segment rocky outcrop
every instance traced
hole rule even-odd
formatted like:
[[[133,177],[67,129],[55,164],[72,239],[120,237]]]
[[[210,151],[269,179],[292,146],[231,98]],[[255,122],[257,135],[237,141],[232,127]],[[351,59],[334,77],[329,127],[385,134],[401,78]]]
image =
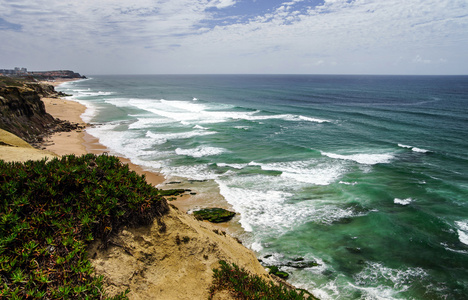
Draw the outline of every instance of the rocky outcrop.
[[[35,77],[40,76],[46,78],[66,78],[71,79],[75,78],[77,79],[82,78],[86,78],[86,76],[83,76],[78,73],[68,70],[56,70],[52,71],[47,71],[31,72],[27,73]]]
[[[44,104],[41,100],[41,97],[56,97],[61,95],[55,91],[54,86],[32,83],[22,83],[15,86],[0,86],[0,128],[12,133],[18,136],[33,145],[41,142],[45,136],[57,131],[68,131],[77,129],[78,125],[56,119],[46,112]]]

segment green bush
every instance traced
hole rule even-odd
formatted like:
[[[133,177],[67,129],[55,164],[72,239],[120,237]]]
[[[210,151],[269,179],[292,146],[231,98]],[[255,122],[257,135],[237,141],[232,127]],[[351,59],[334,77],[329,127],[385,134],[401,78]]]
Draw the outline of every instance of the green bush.
[[[17,299],[29,298],[34,299],[101,299],[103,295],[102,278],[93,275],[94,270],[86,256],[87,245],[95,239],[100,238],[106,246],[110,235],[123,226],[147,225],[168,211],[167,203],[157,190],[146,182],[144,176],[137,175],[113,156],[88,154],[80,157],[72,155],[47,161],[30,161],[23,163],[7,163],[0,160],[0,298]],[[124,293],[115,298],[127,298]]]
[[[286,287],[282,285],[278,285],[270,281],[264,279],[259,276],[251,274],[234,264],[230,264],[224,261],[220,261],[220,269],[213,269],[214,274],[213,275],[214,278],[213,283],[210,289],[210,298],[211,300],[217,291],[226,290],[230,292],[236,299],[241,299],[258,300],[262,299],[266,300],[285,299],[283,300],[316,299],[309,294],[306,296],[303,291],[298,292],[297,290]]]

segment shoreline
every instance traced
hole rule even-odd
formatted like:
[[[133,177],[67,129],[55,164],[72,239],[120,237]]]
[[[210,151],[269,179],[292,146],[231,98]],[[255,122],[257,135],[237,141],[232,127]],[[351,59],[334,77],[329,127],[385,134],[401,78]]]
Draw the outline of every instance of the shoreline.
[[[189,199],[194,198],[189,194],[184,194],[175,201],[167,201],[171,207],[169,214],[162,217],[162,222],[172,229],[165,234],[161,234],[157,222],[148,227],[138,228],[126,228],[115,237],[124,247],[110,247],[106,250],[100,250],[100,241],[91,244],[89,252],[90,259],[98,274],[105,276],[107,284],[106,291],[113,295],[130,289],[129,299],[145,299],[149,297],[168,299],[194,298],[201,299],[207,298],[208,288],[213,279],[213,269],[219,267],[219,260],[225,260],[244,268],[251,273],[285,286],[291,289],[296,289],[292,285],[268,273],[258,260],[254,252],[242,244],[231,231],[242,231],[240,223],[234,220],[230,222],[214,224],[207,221],[199,221],[187,214]],[[81,118],[87,107],[73,100],[57,98],[42,98],[48,113],[57,118],[87,126],[82,130],[55,133],[45,140],[45,149],[59,156],[69,154],[82,155],[87,153],[100,154],[111,151],[85,130],[88,125]],[[116,155],[122,163],[128,164],[130,170],[145,176],[148,183],[156,187],[182,188],[185,182],[181,186],[173,187],[166,183],[166,178],[163,174],[149,171],[138,165],[132,163],[129,159]],[[154,261],[142,264],[141,260],[149,255],[155,257]],[[180,246],[179,235],[190,242],[185,246]],[[225,292],[221,292],[221,298],[215,297],[217,299],[234,299]],[[130,257],[125,249],[133,249]],[[161,268],[166,275],[161,278]]]
[[[55,118],[65,120],[85,126],[84,130],[65,132],[61,132],[55,133],[48,137],[44,144],[45,150],[60,156],[70,154],[81,155],[89,153],[100,155],[111,150],[101,144],[97,138],[86,132],[86,128],[91,125],[82,120],[81,115],[88,109],[84,105],[76,101],[59,98],[42,98],[47,112]],[[140,166],[134,164],[128,159],[121,156],[117,156],[122,162],[129,165],[130,169],[141,175],[145,175],[148,182],[155,186],[163,183],[166,179],[162,174],[145,170]],[[76,80],[59,80],[52,82],[45,82],[56,87],[60,84]]]
[[[77,101],[61,98],[42,98],[48,113],[57,118],[79,124],[85,127],[83,130],[77,130],[69,132],[64,132],[54,133],[44,141],[45,150],[53,153],[59,156],[69,154],[81,155],[89,153],[98,155],[112,152],[110,149],[100,143],[98,138],[85,131],[91,125],[83,121],[81,117],[85,112],[87,107]],[[185,178],[181,183],[175,184],[171,184],[165,176],[165,175],[156,171],[148,170],[142,166],[135,164],[129,159],[117,154],[113,154],[123,163],[128,164],[130,169],[141,175],[145,175],[147,182],[158,188],[165,189],[186,189],[191,190],[194,186],[187,185],[191,178]],[[217,199],[211,201],[200,199],[198,191],[195,195],[187,193],[177,196],[175,200],[169,201],[169,204],[174,205],[179,210],[187,214],[192,210],[201,207],[217,207],[232,210],[231,205],[220,195],[223,200]],[[211,225],[236,237],[241,237],[248,234],[241,226],[237,214],[231,221],[223,223],[212,223]],[[55,87],[67,82],[80,80],[79,78],[74,80],[59,80],[44,83],[51,84]],[[216,205],[209,205],[216,201]]]

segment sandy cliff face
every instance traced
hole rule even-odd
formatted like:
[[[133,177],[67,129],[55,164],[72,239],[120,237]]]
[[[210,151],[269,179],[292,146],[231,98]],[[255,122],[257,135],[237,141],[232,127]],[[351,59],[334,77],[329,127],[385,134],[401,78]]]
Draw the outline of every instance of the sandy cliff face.
[[[50,114],[45,111],[44,103],[41,100],[40,96],[48,92],[39,86],[32,88],[25,85],[23,86],[14,86],[0,87],[0,128],[12,133],[16,135],[30,143],[37,142],[37,139],[58,123]]]
[[[9,162],[24,162],[28,160],[40,160],[46,158],[51,159],[57,156],[53,153],[48,151],[42,151],[34,148],[23,140],[16,136],[4,130],[0,129],[0,159]]]
[[[241,245],[233,238],[216,229],[209,223],[196,221],[192,216],[184,214],[172,208],[170,212],[162,218],[167,230],[161,232],[160,227],[156,222],[151,226],[124,230],[113,239],[113,244],[106,250],[96,250],[100,247],[98,242],[91,247],[89,255],[98,275],[104,275],[107,286],[107,291],[112,295],[130,289],[129,299],[208,299],[208,290],[212,281],[212,269],[218,267],[218,260],[224,260],[236,264],[255,274],[260,274],[268,278],[267,273],[257,260],[253,252]],[[219,295],[215,299],[231,299],[228,294]]]

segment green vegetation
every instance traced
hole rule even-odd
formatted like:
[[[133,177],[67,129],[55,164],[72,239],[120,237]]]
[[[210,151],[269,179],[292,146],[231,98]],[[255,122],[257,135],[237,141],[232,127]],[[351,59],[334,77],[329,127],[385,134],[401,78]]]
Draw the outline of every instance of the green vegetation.
[[[13,77],[15,78],[4,76],[0,76],[0,87],[13,86],[23,86],[26,82],[26,80],[22,78]]]
[[[214,275],[213,274],[214,279],[213,284],[210,289],[210,298],[211,300],[217,291],[227,290],[237,299],[250,299],[248,300],[265,299],[271,300],[280,299],[290,300],[297,299],[316,299],[308,293],[306,296],[305,291],[298,291],[282,285],[277,285],[271,281],[266,280],[256,275],[251,274],[234,264],[230,264],[224,261],[220,261],[220,269],[213,269]]]
[[[203,209],[196,211],[193,212],[194,217],[198,220],[207,220],[211,222],[216,223],[226,222],[230,220],[234,217],[236,213],[220,208],[205,208],[207,209]]]
[[[278,270],[280,269],[276,266],[267,266],[267,267],[269,270],[269,274],[272,274],[277,276],[283,279],[287,279],[289,276],[290,275],[286,272]]]
[[[105,155],[99,156],[90,154],[79,157],[68,156],[50,161],[29,161],[25,163],[6,163],[0,160],[0,299],[101,299],[106,297],[103,290],[102,277],[96,277],[86,254],[87,244],[96,239],[101,239],[106,246],[111,234],[116,232],[123,226],[133,226],[150,224],[155,218],[159,218],[168,211],[168,205],[157,189],[146,183],[144,176],[137,175],[115,157]],[[126,299],[125,293],[115,297],[115,299]]]
[[[187,191],[184,189],[172,189],[168,190],[159,190],[159,194],[162,196],[178,196],[185,193]]]

